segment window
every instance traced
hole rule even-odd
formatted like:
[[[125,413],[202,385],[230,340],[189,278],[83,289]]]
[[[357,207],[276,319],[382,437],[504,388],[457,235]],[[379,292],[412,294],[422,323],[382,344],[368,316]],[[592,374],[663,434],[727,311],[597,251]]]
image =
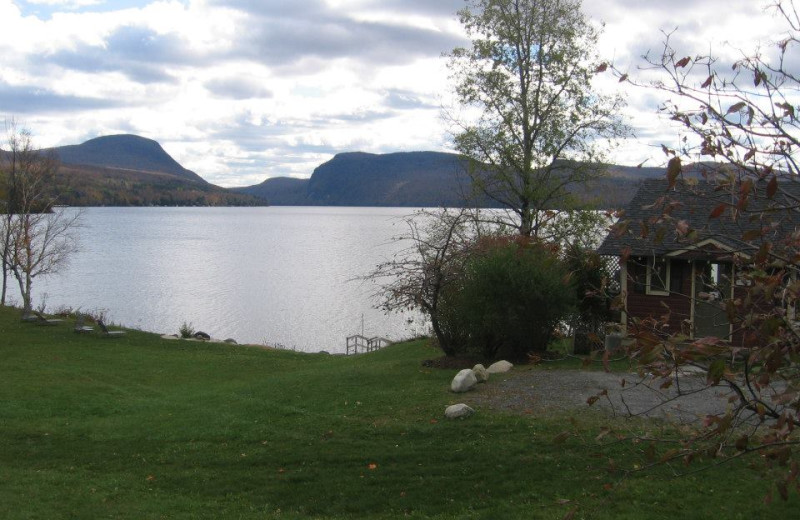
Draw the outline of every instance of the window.
[[[653,258],[648,261],[647,268],[647,286],[646,293],[650,295],[668,295],[670,286],[670,262],[663,258]]]

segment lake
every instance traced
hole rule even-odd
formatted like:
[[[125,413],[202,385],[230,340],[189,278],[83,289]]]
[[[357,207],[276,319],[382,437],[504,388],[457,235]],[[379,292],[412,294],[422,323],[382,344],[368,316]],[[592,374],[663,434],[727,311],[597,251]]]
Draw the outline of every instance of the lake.
[[[324,350],[333,353],[344,353],[346,336],[362,332],[369,337],[380,336],[395,340],[426,332],[422,323],[407,324],[408,315],[387,315],[374,308],[376,287],[369,282],[355,281],[402,247],[391,239],[407,230],[402,218],[414,211],[408,208],[272,207],[264,208],[87,208],[83,214],[79,250],[59,274],[34,281],[34,307],[45,301],[48,313],[67,307],[91,312],[102,311],[114,323],[161,333],[176,334],[184,322],[217,338],[233,338],[240,343],[270,344],[309,352]]]

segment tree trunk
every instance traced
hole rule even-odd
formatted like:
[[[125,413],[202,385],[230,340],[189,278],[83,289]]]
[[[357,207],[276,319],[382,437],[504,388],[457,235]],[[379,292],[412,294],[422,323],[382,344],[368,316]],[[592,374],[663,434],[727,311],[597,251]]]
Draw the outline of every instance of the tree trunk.
[[[5,260],[2,263],[2,288],[0,292],[0,306],[5,306],[6,302],[7,288],[8,273]]]
[[[453,357],[456,355],[456,351],[447,339],[442,331],[438,321],[434,314],[431,314],[431,323],[438,342],[440,347],[447,357]]]

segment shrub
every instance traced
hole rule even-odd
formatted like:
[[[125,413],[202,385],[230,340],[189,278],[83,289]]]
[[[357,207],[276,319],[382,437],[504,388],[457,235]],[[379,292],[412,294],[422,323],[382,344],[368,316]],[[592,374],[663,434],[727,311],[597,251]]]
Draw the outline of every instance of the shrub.
[[[180,337],[184,339],[188,339],[193,337],[195,333],[194,329],[190,323],[183,322],[179,330]]]
[[[521,358],[531,351],[540,352],[546,350],[555,328],[572,311],[575,301],[575,292],[569,280],[568,272],[553,250],[536,243],[522,239],[511,240],[494,240],[477,244],[478,252],[469,260],[461,289],[446,297],[448,322],[465,338],[465,347],[488,358],[503,357]]]

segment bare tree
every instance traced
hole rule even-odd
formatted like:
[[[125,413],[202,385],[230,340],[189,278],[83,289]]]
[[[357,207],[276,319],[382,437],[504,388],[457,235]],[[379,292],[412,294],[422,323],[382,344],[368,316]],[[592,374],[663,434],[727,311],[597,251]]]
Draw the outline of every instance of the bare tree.
[[[440,314],[440,304],[445,292],[453,288],[463,278],[463,269],[475,238],[480,232],[480,225],[474,220],[474,213],[466,209],[443,209],[436,211],[422,210],[405,219],[408,231],[396,239],[409,245],[388,261],[379,265],[366,278],[380,285],[378,295],[381,299],[380,307],[387,311],[421,311],[429,320],[439,346],[446,355],[452,356],[457,354],[453,336],[445,329]]]
[[[722,63],[712,55],[690,55],[673,49],[668,34],[660,54],[646,56],[648,73],[658,73],[656,81],[638,83],[671,96],[660,109],[684,130],[680,146],[663,149],[669,158],[663,196],[650,207],[651,218],[642,222],[622,221],[616,231],[621,235],[656,235],[681,242],[686,249],[714,239],[732,267],[729,273],[717,276],[729,290],[698,294],[731,324],[728,337],[693,337],[668,327],[670,310],[646,319],[631,320],[628,331],[634,340],[629,353],[641,364],[643,372],[655,374],[666,401],[673,401],[688,393],[712,390],[722,384],[732,392],[726,411],[708,416],[695,429],[683,429],[681,439],[636,439],[647,443],[648,464],[703,461],[712,466],[751,454],[776,481],[779,495],[786,500],[789,490],[797,485],[800,437],[800,327],[796,313],[800,295],[800,187],[798,183],[800,143],[800,77],[792,66],[797,60],[800,41],[800,17],[792,0],[779,0],[771,5],[786,23],[786,33],[772,45],[730,63]],[[707,373],[704,388],[682,386],[678,375],[684,366],[698,367]],[[708,202],[705,214],[687,214],[688,197]],[[708,161],[694,168],[699,178],[686,175],[684,161]],[[617,70],[622,81],[637,82]]]
[[[23,313],[29,313],[32,308],[32,286],[35,278],[55,273],[64,265],[77,244],[75,233],[79,223],[80,212],[55,206],[56,199],[49,191],[58,168],[58,159],[53,155],[34,148],[30,132],[18,129],[12,123],[7,142],[9,150],[4,153],[2,171],[6,189],[5,210],[3,222],[3,255],[4,271],[12,273],[18,284],[23,303]],[[4,298],[6,287],[6,279],[4,274]]]

